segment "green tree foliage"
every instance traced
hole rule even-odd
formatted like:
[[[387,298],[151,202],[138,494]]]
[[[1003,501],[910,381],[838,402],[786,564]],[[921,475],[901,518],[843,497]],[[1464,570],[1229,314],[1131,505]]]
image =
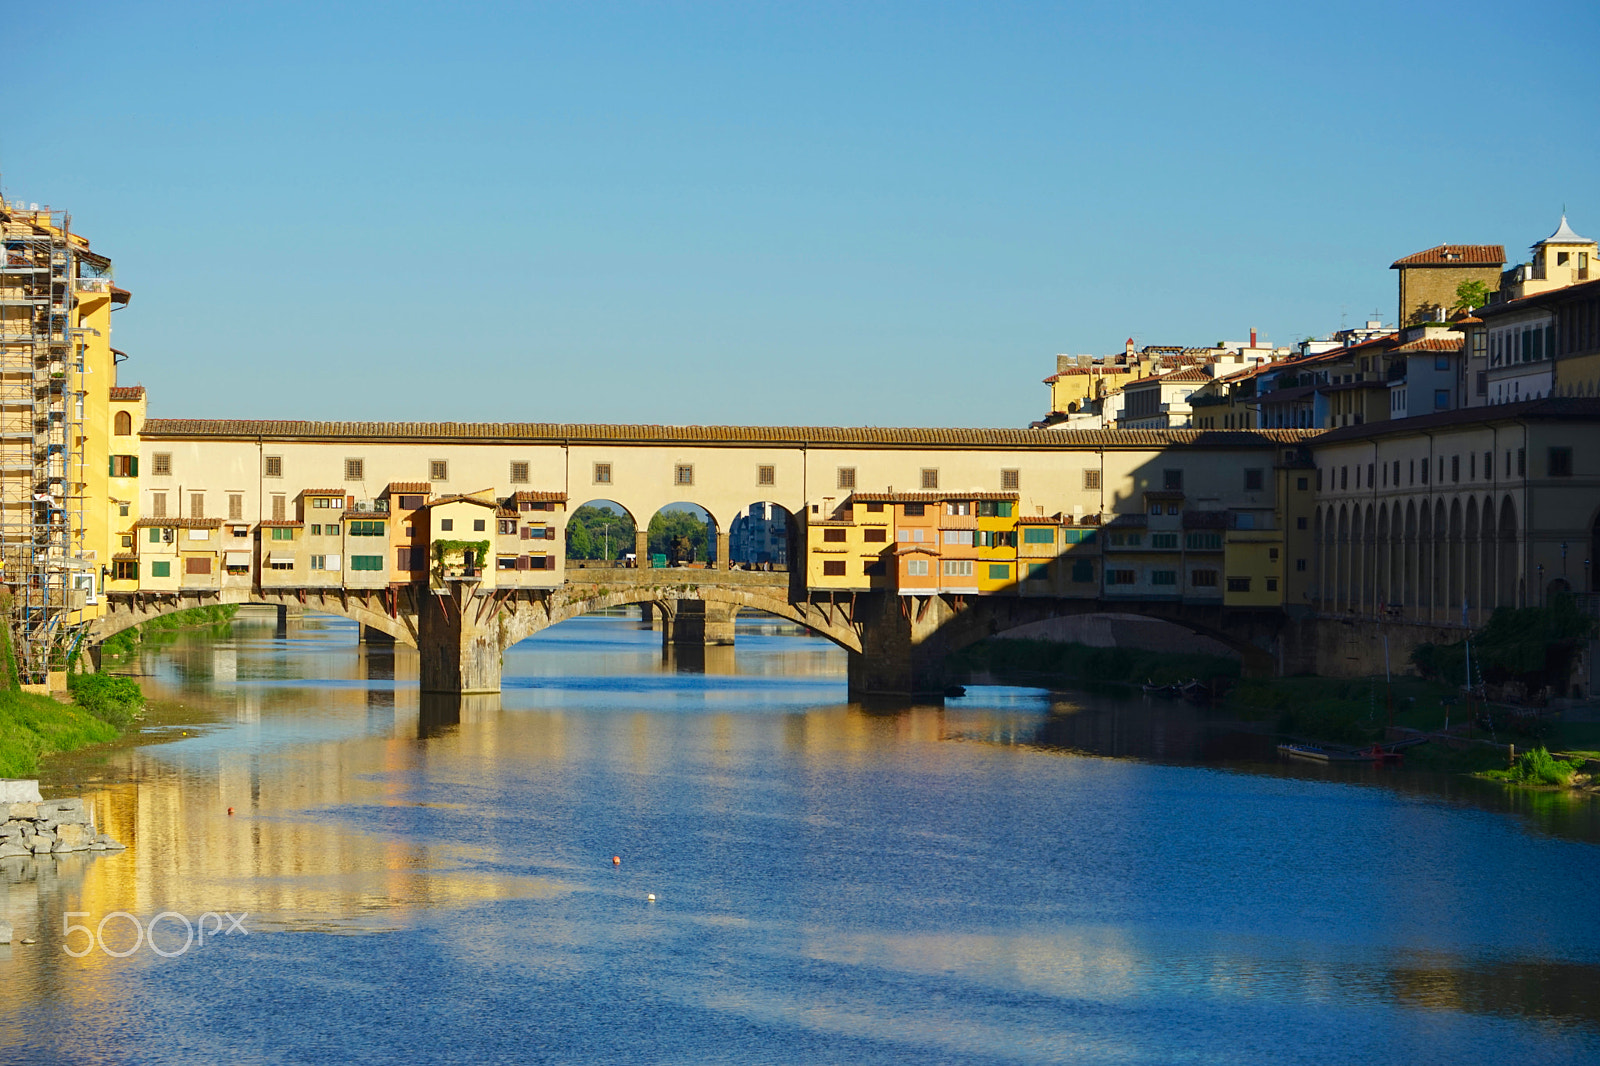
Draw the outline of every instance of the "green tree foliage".
[[[1497,609],[1483,629],[1471,638],[1475,670],[1486,681],[1494,685],[1517,679],[1532,687],[1561,682],[1581,641],[1588,639],[1595,630],[1595,620],[1582,613],[1572,595],[1557,594],[1543,607]],[[1424,676],[1439,678],[1457,686],[1466,682],[1466,650],[1464,642],[1448,645],[1423,644],[1416,648],[1411,659]]]
[[[567,525],[567,559],[602,559],[606,553],[607,536],[609,531],[610,558],[617,559],[635,550],[635,522],[626,512],[619,513],[608,505],[596,506],[585,504],[572,513]]]
[[[1468,280],[1460,282],[1456,290],[1456,302],[1451,306],[1450,311],[1470,311],[1487,303],[1490,295],[1487,285],[1482,280]]]
[[[669,562],[692,562],[706,560],[708,524],[689,511],[670,511],[662,510],[652,517],[647,531],[650,553],[667,555]]]

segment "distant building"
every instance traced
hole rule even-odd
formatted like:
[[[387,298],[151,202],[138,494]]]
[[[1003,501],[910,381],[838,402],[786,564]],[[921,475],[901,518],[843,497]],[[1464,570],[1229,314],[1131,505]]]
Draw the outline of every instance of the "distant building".
[[[1566,216],[1562,215],[1558,229],[1548,237],[1532,246],[1530,250],[1530,261],[1506,271],[1501,276],[1496,302],[1509,302],[1590,280],[1592,267],[1597,251],[1596,241],[1579,235],[1570,228]]]
[[[1491,293],[1500,286],[1505,253],[1502,245],[1456,245],[1446,244],[1409,255],[1395,261],[1390,268],[1399,272],[1399,294],[1398,321],[1402,326],[1430,321],[1443,321],[1457,299],[1456,292],[1462,281],[1481,281]]]

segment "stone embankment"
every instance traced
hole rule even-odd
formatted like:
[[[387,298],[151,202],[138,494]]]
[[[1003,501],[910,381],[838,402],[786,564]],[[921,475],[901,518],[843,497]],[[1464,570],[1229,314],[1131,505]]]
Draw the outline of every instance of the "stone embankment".
[[[97,831],[81,797],[61,800],[0,804],[0,815],[5,819],[0,824],[0,862],[7,858],[79,851],[120,850],[124,847],[105,834]]]
[[[124,846],[96,829],[91,814],[80,797],[46,801],[39,798],[36,782],[8,780],[0,788],[0,875],[9,880],[22,870],[13,871],[8,867],[33,865],[35,860],[66,853],[124,850]],[[11,926],[0,917],[0,944],[11,940]]]

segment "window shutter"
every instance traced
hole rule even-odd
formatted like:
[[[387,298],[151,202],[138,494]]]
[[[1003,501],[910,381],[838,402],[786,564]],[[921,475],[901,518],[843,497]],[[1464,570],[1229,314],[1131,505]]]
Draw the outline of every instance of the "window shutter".
[[[530,568],[531,561],[529,556],[525,555],[518,555],[516,562],[516,570],[526,570]]]
[[[532,539],[532,528],[525,526],[521,528],[520,535],[520,539],[525,540]]]
[[[555,531],[553,526],[547,526],[544,530],[544,539],[549,540],[555,540]]]

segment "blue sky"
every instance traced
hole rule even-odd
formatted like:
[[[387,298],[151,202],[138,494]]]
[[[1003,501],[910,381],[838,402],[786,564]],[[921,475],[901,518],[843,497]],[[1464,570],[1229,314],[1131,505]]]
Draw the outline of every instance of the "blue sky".
[[[1236,4],[122,4],[86,2],[41,15],[36,50],[9,49],[14,103],[0,126],[4,196],[68,208],[135,298],[116,318],[114,344],[132,354],[122,381],[148,385],[155,416],[1019,426],[1044,413],[1054,354],[1115,351],[1130,334],[1140,343],[1203,344],[1260,331],[1280,344],[1395,310],[1393,258],[1443,242],[1504,243],[1514,258],[1554,228],[1564,202],[1579,233],[1600,233],[1599,4]]]

